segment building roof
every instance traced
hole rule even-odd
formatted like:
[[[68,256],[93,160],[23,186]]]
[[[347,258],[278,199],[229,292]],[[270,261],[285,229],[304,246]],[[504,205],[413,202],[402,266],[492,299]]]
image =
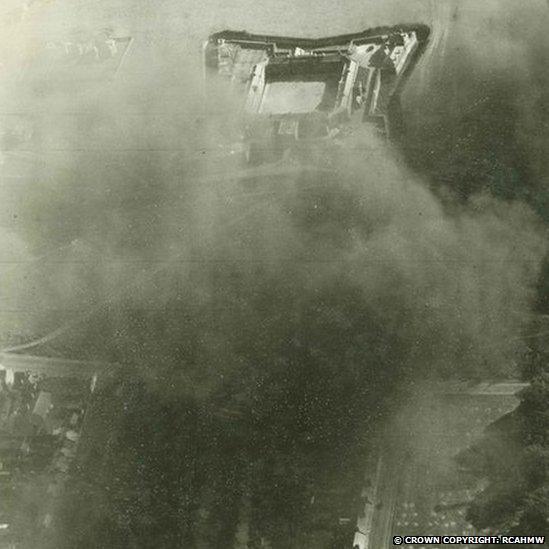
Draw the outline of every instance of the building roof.
[[[59,358],[11,353],[0,353],[0,368],[5,369],[10,369],[14,371],[32,371],[38,373],[42,373],[51,376],[91,377],[95,374],[112,374],[117,368],[118,364],[96,361],[88,361]]]
[[[465,381],[442,381],[427,383],[424,384],[426,389],[433,394],[463,396],[515,396],[529,384],[519,380],[513,379],[505,379],[503,380],[489,380],[477,382]]]

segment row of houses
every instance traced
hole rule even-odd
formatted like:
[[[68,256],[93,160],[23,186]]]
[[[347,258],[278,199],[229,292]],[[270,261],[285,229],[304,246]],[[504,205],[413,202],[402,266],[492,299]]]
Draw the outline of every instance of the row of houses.
[[[0,548],[4,541],[14,548],[31,533],[50,526],[55,499],[62,491],[62,487],[70,475],[72,462],[75,458],[87,408],[99,381],[110,376],[115,370],[115,366],[105,363],[9,353],[0,353],[0,502]]]

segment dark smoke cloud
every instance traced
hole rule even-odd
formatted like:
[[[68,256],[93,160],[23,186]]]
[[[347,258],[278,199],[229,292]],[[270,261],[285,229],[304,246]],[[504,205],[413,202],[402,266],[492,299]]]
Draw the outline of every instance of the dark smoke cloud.
[[[139,362],[146,371],[152,362],[180,368],[186,384],[190,375],[195,386],[202,388],[239,370],[243,361],[247,368],[265,368],[283,359],[287,342],[304,329],[308,346],[319,347],[320,359],[341,361],[341,368],[348,367],[354,358],[339,356],[339,346],[332,351],[321,342],[332,333],[349,334],[349,343],[373,345],[374,349],[361,349],[360,359],[371,359],[362,367],[384,369],[383,357],[389,354],[395,373],[403,368],[428,373],[493,375],[510,371],[521,345],[508,342],[519,335],[532,300],[532,290],[543,248],[533,215],[524,206],[480,199],[476,208],[448,214],[426,188],[382,150],[365,159],[339,158],[336,171],[312,178],[294,177],[255,181],[250,189],[238,181],[216,177],[193,178],[161,163],[132,157],[133,166],[89,166],[89,161],[72,171],[80,180],[76,188],[70,176],[55,172],[49,179],[62,187],[47,198],[27,196],[29,211],[42,210],[31,236],[41,241],[72,242],[33,272],[32,299],[25,293],[20,302],[46,312],[48,321],[59,308],[59,318],[68,320],[105,299],[110,306],[76,328],[76,333],[85,340],[102,325],[91,347],[108,340],[103,348],[122,361]],[[369,338],[368,330],[376,330],[375,342]],[[102,324],[106,314],[112,323]]]
[[[520,336],[528,318],[544,246],[536,218],[524,204],[494,200],[487,193],[463,206],[441,203],[393,150],[384,151],[371,137],[365,137],[368,155],[342,152],[334,158],[333,172],[313,178],[300,175],[241,182],[229,176],[237,167],[236,156],[230,157],[234,105],[222,86],[208,91],[210,109],[204,112],[199,67],[179,56],[189,42],[167,48],[171,33],[151,50],[165,54],[157,64],[147,64],[155,55],[139,50],[115,85],[44,88],[36,81],[3,98],[8,109],[34,112],[19,123],[32,125],[31,158],[22,156],[26,178],[19,184],[4,184],[0,195],[10,207],[4,214],[5,238],[17,238],[16,256],[42,256],[10,292],[14,309],[27,311],[18,321],[25,332],[38,337],[105,302],[94,315],[76,324],[57,344],[67,351],[138,364],[153,381],[169,372],[176,392],[191,386],[204,395],[215,391],[232,376],[256,379],[258,371],[290,366],[289,349],[302,344],[319,364],[336,363],[342,370],[408,372],[437,375],[497,375],[510,372],[521,353]],[[509,42],[497,40],[490,56],[479,55],[504,29],[488,29],[474,48],[449,55],[464,83],[466,79],[465,65],[486,71],[488,62],[498,74],[492,85],[516,81],[523,61],[511,66],[504,58],[527,59],[521,36],[511,32]],[[4,125],[16,119],[3,116]]]

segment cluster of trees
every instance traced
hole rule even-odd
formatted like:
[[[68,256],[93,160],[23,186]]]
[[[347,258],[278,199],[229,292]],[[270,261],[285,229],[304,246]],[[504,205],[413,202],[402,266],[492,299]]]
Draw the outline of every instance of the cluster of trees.
[[[66,490],[56,521],[56,534],[46,546],[42,538],[40,547],[101,549],[105,547],[122,548],[153,547],[226,547],[234,538],[246,497],[249,501],[248,520],[251,547],[260,547],[262,538],[269,539],[273,547],[300,547],[298,540],[316,530],[334,528],[339,510],[332,500],[333,494],[322,496],[322,491],[334,484],[339,489],[343,478],[338,467],[361,474],[363,465],[361,457],[352,451],[355,447],[352,425],[331,442],[333,448],[303,436],[303,427],[291,428],[292,408],[283,427],[281,416],[274,423],[263,417],[254,421],[236,420],[216,415],[215,410],[191,401],[164,402],[143,381],[118,381],[100,390],[90,411],[88,426],[73,477]],[[352,493],[345,493],[345,501],[352,502]],[[329,424],[334,413],[324,421]]]

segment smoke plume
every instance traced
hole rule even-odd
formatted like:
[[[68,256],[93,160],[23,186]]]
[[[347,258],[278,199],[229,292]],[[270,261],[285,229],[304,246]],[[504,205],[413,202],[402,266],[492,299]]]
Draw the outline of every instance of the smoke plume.
[[[293,166],[282,167],[283,175],[240,179],[238,160],[231,150],[236,131],[235,101],[222,82],[209,90],[204,104],[200,68],[188,53],[193,40],[173,41],[176,28],[154,40],[133,30],[137,37],[124,69],[113,83],[70,84],[26,76],[15,85],[7,75],[4,112],[24,114],[2,115],[5,145],[2,188],[4,240],[17,239],[16,257],[29,257],[18,280],[8,282],[10,308],[25,313],[12,322],[32,340],[66,324],[72,326],[51,344],[65,352],[139,365],[153,379],[177,372],[182,385],[208,394],[232,376],[252,376],[288,360],[288,348],[302,345],[317,361],[368,375],[370,371],[425,375],[490,376],[511,373],[522,351],[520,337],[528,319],[544,248],[539,223],[526,204],[490,197],[490,187],[481,184],[466,205],[438,199],[428,188],[449,183],[435,180],[445,170],[454,170],[451,155],[437,160],[431,174],[407,166],[409,151],[403,157],[367,136],[359,144],[334,154],[332,169],[314,176],[292,172]],[[458,51],[449,45],[448,58],[464,83],[464,66],[495,73],[490,90],[504,90],[527,77],[524,62],[531,55],[520,33],[498,23],[489,24],[474,48]],[[11,25],[11,40],[2,44],[13,66],[40,48],[52,32],[59,38],[59,24],[48,25],[42,35],[18,43],[14,25],[38,26],[29,17]],[[420,76],[431,69],[421,66],[409,85],[416,109],[427,97]],[[412,131],[413,151],[425,154],[420,125]],[[469,163],[454,192],[471,188]],[[437,51],[426,56],[433,64],[431,79],[441,74]],[[455,44],[464,45],[463,24],[457,27]],[[455,16],[471,21],[467,3]],[[506,40],[496,40],[488,55],[480,54],[505,32]],[[469,140],[484,145],[484,131]],[[519,111],[522,123],[528,125],[528,116]]]

